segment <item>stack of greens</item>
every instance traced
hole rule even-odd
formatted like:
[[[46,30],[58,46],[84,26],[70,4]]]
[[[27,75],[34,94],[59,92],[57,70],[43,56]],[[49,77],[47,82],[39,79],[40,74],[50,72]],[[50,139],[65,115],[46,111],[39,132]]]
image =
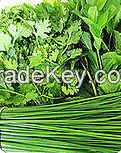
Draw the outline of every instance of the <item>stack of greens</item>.
[[[46,82],[46,78],[44,78],[44,82],[40,84],[33,83],[30,76],[30,84],[22,84],[18,81],[7,85],[4,80],[6,76],[2,73],[0,73],[0,107],[8,106],[10,108],[2,109],[0,110],[1,118],[0,122],[1,130],[1,146],[5,151],[10,152],[57,153],[117,153],[121,148],[121,107],[121,80],[116,84],[112,84],[108,81],[102,84],[95,83],[95,72],[100,69],[106,71],[105,75],[99,75],[99,79],[107,78],[107,74],[110,70],[114,69],[121,73],[121,0],[70,0],[64,3],[59,0],[57,1],[44,0],[41,4],[34,6],[34,7],[28,4],[23,4],[22,6],[6,7],[0,14],[0,70],[4,70],[4,71],[12,69],[17,73],[21,70],[26,68],[26,64],[30,66],[30,73],[31,75],[33,70],[39,69],[46,73],[45,69],[48,64],[51,71],[58,65],[62,66],[55,73],[59,79],[61,79],[61,75],[64,70],[78,71],[81,75],[84,69],[87,71],[83,84],[79,90],[75,88],[78,82],[76,78],[74,80],[71,84],[66,84],[62,82],[59,85],[51,76],[49,85]],[[112,74],[112,80],[115,80],[117,76]],[[22,75],[22,79],[25,79],[25,75]],[[22,108],[19,106],[30,106]]]
[[[26,153],[24,152],[32,153],[30,152],[37,153],[94,153],[92,152],[101,153],[118,153],[121,149],[121,114],[120,116],[121,108],[119,107],[121,104],[121,93],[117,93],[111,95],[111,94],[94,98],[88,98],[84,100],[76,100],[71,102],[67,102],[63,103],[44,106],[36,106],[21,108],[7,108],[3,110],[1,117],[1,145],[3,149],[7,152],[19,152]]]
[[[63,71],[68,69],[73,71],[77,69],[81,76],[82,70],[86,69],[87,73],[83,84],[80,89],[76,89],[77,79],[74,79],[73,83],[69,84],[62,83],[58,84],[52,76],[49,84],[46,84],[46,78],[42,84],[33,84],[30,77],[30,84],[23,85],[18,82],[10,84],[5,84],[4,79],[5,75],[1,74],[0,89],[0,106],[26,106],[43,104],[47,103],[55,103],[63,101],[66,99],[70,100],[75,99],[81,99],[105,94],[118,92],[121,91],[121,82],[116,84],[112,84],[107,81],[103,84],[97,84],[94,80],[94,75],[97,70],[102,69],[108,73],[111,69],[115,69],[121,72],[121,0],[72,0],[64,3],[60,1],[48,1],[48,0],[34,7],[28,4],[24,4],[21,6],[7,7],[3,9],[0,15],[0,69],[5,70],[13,69],[18,73],[21,69],[25,69],[26,65],[30,65],[30,75],[33,70],[39,69],[46,73],[45,69],[48,64],[50,66],[50,70],[54,69],[57,65],[61,66],[56,73],[59,79]],[[100,75],[99,79],[103,79],[103,77],[107,77],[107,75],[103,76]],[[116,76],[112,74],[112,77],[115,81]],[[91,80],[92,84],[89,84],[89,80]]]

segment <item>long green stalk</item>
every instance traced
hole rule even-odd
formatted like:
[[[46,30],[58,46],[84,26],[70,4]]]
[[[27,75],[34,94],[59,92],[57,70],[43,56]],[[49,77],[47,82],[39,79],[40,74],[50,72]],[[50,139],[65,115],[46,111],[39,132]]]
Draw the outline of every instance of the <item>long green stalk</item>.
[[[1,117],[1,143],[2,147],[5,151],[18,152],[16,151],[27,152],[42,152],[44,153],[49,152],[56,153],[54,152],[63,153],[93,153],[94,151],[97,153],[117,153],[121,148],[121,134],[120,136],[121,128],[121,116],[120,114],[121,110],[120,106],[121,102],[121,93],[116,93],[112,94],[102,96],[90,98],[82,100],[78,100],[51,105],[37,106],[21,108],[8,108],[3,110]]]

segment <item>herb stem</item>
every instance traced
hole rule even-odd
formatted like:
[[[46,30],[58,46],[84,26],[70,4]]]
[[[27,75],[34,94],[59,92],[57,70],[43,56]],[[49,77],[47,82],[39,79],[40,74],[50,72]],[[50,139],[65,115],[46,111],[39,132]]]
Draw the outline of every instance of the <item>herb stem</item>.
[[[109,39],[109,45],[108,46],[110,50],[111,44],[112,36],[112,32]]]
[[[41,97],[41,94],[38,88],[34,82],[33,84],[38,92]]]
[[[77,0],[76,9],[78,12],[79,10],[79,0]]]
[[[110,50],[109,49],[103,40],[102,41],[103,44],[109,53]]]
[[[98,59],[100,68],[102,71],[103,68],[101,59],[100,54],[98,49],[97,51]]]
[[[91,82],[92,86],[95,96],[96,97],[97,97],[97,93],[96,88],[92,79],[91,75],[88,70],[87,70],[85,66],[82,62],[80,59],[80,61],[83,67],[87,72],[89,78]]]
[[[11,69],[7,63],[2,59],[1,61],[10,69]]]
[[[68,48],[69,44],[67,44],[67,45],[63,52],[62,51],[62,55],[65,53]]]
[[[6,107],[1,108],[0,111],[0,116],[2,112],[2,111],[7,108],[9,107],[4,106]]]
[[[0,89],[0,91],[12,93],[23,97],[25,96],[21,94],[7,89]]]
[[[50,99],[62,99],[62,97],[57,97],[53,98],[55,97],[50,97],[45,95],[42,95],[38,97],[44,97]]]

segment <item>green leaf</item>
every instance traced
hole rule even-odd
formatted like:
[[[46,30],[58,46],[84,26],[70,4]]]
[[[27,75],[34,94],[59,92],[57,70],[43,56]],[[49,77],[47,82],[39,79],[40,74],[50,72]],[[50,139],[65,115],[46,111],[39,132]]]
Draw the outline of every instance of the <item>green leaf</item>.
[[[28,24],[32,27],[36,24],[34,23],[36,22],[32,21],[25,20],[27,24]]]
[[[85,31],[82,35],[81,40],[84,45],[89,49],[87,50],[92,50],[91,36],[90,33],[86,32]]]
[[[102,28],[97,24],[94,23],[94,22],[87,18],[82,16],[80,12],[78,11],[72,11],[77,15],[83,20],[84,20],[85,23],[89,26],[90,32],[91,32],[93,36],[95,41],[94,44],[94,45],[98,52],[100,50],[102,41],[101,36],[102,32]]]
[[[88,12],[88,18],[94,22],[95,23],[97,23],[98,15],[98,11],[96,6],[91,6],[93,7],[89,7]]]
[[[14,42],[19,38],[23,36],[25,37],[29,37],[32,33],[32,32],[31,28],[26,26],[26,25],[20,23],[19,22],[16,26],[12,24],[8,27],[8,30],[14,38]]]
[[[53,96],[51,97],[56,96],[60,96],[61,94],[61,85],[59,84],[54,80],[53,83],[50,83],[46,85],[48,92],[48,96]]]
[[[1,31],[0,32],[0,49],[1,51],[5,51],[10,50],[8,49],[12,46],[11,41],[11,37],[9,35],[5,34]]]
[[[69,41],[69,45],[72,44],[77,44],[79,41],[82,34],[82,30],[80,30],[76,32],[72,34],[72,35]]]
[[[21,96],[17,95],[13,96],[15,97],[11,97],[13,98],[9,100],[8,99],[7,104],[12,104],[12,103],[16,106],[20,105],[20,104],[24,105],[22,104],[26,104],[25,98]]]
[[[108,23],[111,19],[112,18],[114,13],[116,9],[114,5],[110,5],[107,10],[100,15],[99,16],[97,24],[103,29]]]
[[[59,42],[58,43],[62,45],[63,46],[68,45],[66,44],[70,45],[73,44],[77,44],[79,41],[82,34],[81,26],[81,22],[76,20],[76,22],[75,20],[73,24],[72,22],[72,25],[67,29],[66,29],[64,34],[62,37],[61,35],[56,38],[55,40]]]
[[[35,91],[32,91],[26,94],[26,99],[28,103],[30,100],[35,100],[37,97],[38,96],[36,92],[35,94]]]
[[[79,92],[79,89],[76,89],[75,87],[77,83],[77,79],[73,79],[75,80],[70,84],[66,85],[68,86],[64,85],[62,86],[62,90],[65,95],[70,95],[68,94],[73,95],[74,95],[74,94]]]
[[[5,84],[4,77],[1,73],[0,78],[0,87],[4,88],[5,90],[7,88]]]
[[[117,24],[118,23],[119,23],[121,19],[121,5],[120,8],[118,12],[115,17],[114,22],[114,28]]]
[[[107,5],[105,7],[105,11],[108,9],[110,5],[112,5],[116,8],[114,12],[115,13],[110,14],[112,13],[108,14],[111,16],[109,17],[113,19],[112,20],[111,19],[107,26],[107,32],[109,33],[113,33],[114,30],[119,23],[120,25],[121,15],[121,4],[120,0],[115,0],[117,1],[113,0],[108,0]],[[121,27],[117,28],[120,29],[120,28]]]
[[[55,37],[55,41],[59,42],[57,43],[63,46],[65,46],[67,43],[68,37],[67,33],[63,36],[61,36],[61,35],[56,38]]]
[[[86,0],[87,4],[89,4],[93,6],[97,6],[99,11],[103,9],[104,6],[108,0]]]
[[[48,53],[45,46],[38,46],[37,48],[36,46],[32,55],[34,56],[38,56],[38,55],[42,57],[43,60],[46,60],[48,56]]]
[[[25,26],[26,25],[18,24],[17,27],[18,32],[16,36],[15,35],[16,39],[22,36],[27,37],[29,37],[30,36],[32,32],[30,28]]]
[[[104,67],[104,69],[107,73],[110,69],[115,69],[119,66],[121,65],[121,56],[119,55],[115,52],[109,52],[104,54],[103,54],[101,58],[102,58],[102,62]]]
[[[20,85],[19,88],[19,92],[26,95],[28,93],[34,90],[35,91],[36,91],[35,87],[31,84],[26,84],[24,85]]]
[[[10,97],[10,93],[6,92],[4,92],[0,91],[0,104],[5,104],[6,105],[7,98],[8,100]]]
[[[102,12],[106,12],[104,11],[108,10],[108,7],[109,9],[112,4],[116,9],[113,15],[112,12],[110,15],[109,13],[109,18],[112,18],[112,15],[114,17],[118,12],[120,8],[121,5],[121,1],[119,0],[107,0],[107,3],[106,1],[104,8],[100,11]]]
[[[3,52],[0,52],[0,61],[4,59],[2,59]]]
[[[55,51],[53,51],[51,55],[53,56],[49,57],[51,58],[49,59],[53,61],[56,62],[59,52],[58,48],[57,50],[56,48]]]
[[[70,56],[69,59],[73,59],[81,55],[82,53],[82,49],[73,49],[75,50],[71,50],[67,52],[67,55]]]
[[[76,32],[81,29],[81,28],[80,24],[81,25],[80,21],[76,21],[78,20],[74,21],[74,23],[66,30],[68,33],[69,34],[69,38],[71,38],[72,33],[75,32]]]
[[[97,55],[94,51],[90,50],[89,51],[87,54],[87,55],[89,59],[89,63],[92,63],[90,64],[89,65],[92,76],[93,75],[94,77],[95,73],[99,70],[99,67]]]
[[[30,56],[28,57],[30,61],[30,68],[37,66],[39,66],[41,63],[42,65],[43,59],[41,55],[36,55],[38,56]]]
[[[102,30],[100,26],[94,23],[94,22],[87,18],[82,16],[80,12],[75,10],[73,12],[77,15],[89,26],[90,30],[92,33],[94,35],[99,38],[101,37]]]
[[[18,64],[16,60],[9,59],[8,61],[7,59],[3,62],[5,62],[5,66],[8,70],[9,69],[17,70]]]
[[[41,37],[43,39],[49,36],[45,33],[49,33],[51,30],[52,29],[48,27],[52,24],[50,24],[48,19],[43,21],[42,20],[36,23],[35,28],[36,26],[37,31],[36,35]]]
[[[0,104],[4,103],[5,101],[5,97],[4,96],[0,94]]]
[[[97,37],[96,36],[92,34],[95,40],[94,43],[94,47],[97,49],[98,53],[101,47],[102,39]]]
[[[102,84],[98,85],[98,90],[100,95],[104,94],[108,94],[118,92],[121,90],[121,80],[119,83],[115,84],[110,83],[108,80],[106,80],[106,82]],[[117,77],[113,75],[111,76],[112,80],[116,80]],[[108,75],[104,75],[100,80],[103,80],[101,79],[106,78],[107,79],[107,76]]]
[[[19,88],[19,92],[23,94],[24,96],[24,100],[23,100],[23,96],[22,99],[19,95],[19,98],[18,96],[16,97],[21,99],[24,101],[22,101],[21,102],[22,106],[24,104],[26,104],[26,102],[28,102],[32,100],[35,100],[37,97],[38,96],[36,92],[36,88],[31,84],[26,84],[24,85],[20,85]],[[25,103],[24,103],[24,102],[25,102]]]

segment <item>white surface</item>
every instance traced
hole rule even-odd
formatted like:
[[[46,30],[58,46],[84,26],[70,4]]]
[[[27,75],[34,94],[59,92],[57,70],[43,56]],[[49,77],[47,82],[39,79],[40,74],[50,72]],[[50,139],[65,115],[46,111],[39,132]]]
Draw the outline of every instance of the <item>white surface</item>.
[[[20,4],[26,3],[30,3],[31,5],[38,4],[42,2],[42,0],[0,0],[0,9],[4,8],[4,6],[13,6],[18,4],[22,5]]]
[[[0,153],[6,153],[4,151],[0,149]]]
[[[22,5],[20,4],[26,3],[30,3],[32,5],[36,4],[40,4],[43,0],[0,0],[0,9],[3,9],[5,5],[6,6],[13,6],[18,4]],[[62,0],[63,2],[68,0]]]

